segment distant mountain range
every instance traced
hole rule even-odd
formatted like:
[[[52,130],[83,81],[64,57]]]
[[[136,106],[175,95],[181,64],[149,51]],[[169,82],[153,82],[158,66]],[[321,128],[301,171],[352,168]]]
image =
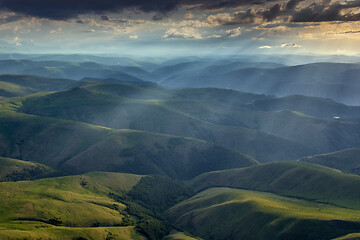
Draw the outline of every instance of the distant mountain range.
[[[297,94],[316,97],[329,98],[348,105],[360,105],[358,94],[360,87],[359,78],[360,64],[354,63],[334,63],[330,62],[314,63],[292,66],[287,66],[274,62],[246,61],[239,59],[189,58],[166,61],[155,60],[150,68],[146,63],[125,58],[121,59],[117,62],[113,59],[102,58],[93,56],[74,56],[73,60],[68,56],[57,55],[49,56],[29,57],[25,60],[0,60],[0,72],[10,74],[25,74],[36,75],[49,78],[63,78],[77,80],[85,78],[117,79],[122,81],[137,82],[150,81],[169,88],[197,88],[212,87],[237,90],[259,94],[274,95],[280,97]]]

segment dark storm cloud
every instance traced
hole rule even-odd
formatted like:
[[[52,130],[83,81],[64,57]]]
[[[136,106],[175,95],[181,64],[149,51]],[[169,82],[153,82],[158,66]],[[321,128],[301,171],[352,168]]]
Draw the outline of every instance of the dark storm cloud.
[[[102,14],[109,12],[120,12],[125,9],[135,9],[144,12],[153,12],[165,14],[178,8],[184,5],[196,5],[196,8],[203,10],[209,10],[225,8],[232,8],[246,5],[263,4],[274,0],[100,0],[63,0],[59,1],[47,0],[0,0],[0,10],[8,10],[28,16],[33,16],[41,18],[64,20],[75,18],[79,15],[91,13]]]
[[[235,25],[260,22],[271,22],[278,18],[284,23],[316,23],[334,21],[360,21],[360,13],[354,13],[354,10],[358,10],[360,6],[360,0],[355,0],[350,2],[334,3],[330,0],[326,0],[319,2],[310,4],[300,9],[298,7],[300,2],[306,2],[303,0],[291,0],[287,2],[284,1],[282,5],[278,3],[272,5],[265,9],[260,8],[259,10],[251,9],[245,12],[236,12],[231,19],[226,19],[222,23],[220,18],[217,22],[223,25]]]
[[[110,19],[104,14],[114,12],[120,12],[126,9],[132,9],[143,12],[154,12],[155,14],[152,20],[157,21],[161,20],[170,12],[177,9],[182,6],[188,6],[200,10],[214,10],[244,6],[248,6],[252,10],[239,13],[234,15],[234,20],[223,25],[233,24],[251,23],[259,19],[265,22],[270,22],[281,16],[284,22],[313,22],[336,21],[356,21],[360,20],[360,13],[348,12],[343,11],[360,7],[360,0],[346,1],[341,3],[337,2],[334,3],[330,0],[318,1],[298,10],[299,3],[307,1],[303,0],[293,0],[278,2],[266,9],[261,8],[258,11],[254,6],[268,4],[276,0],[60,0],[0,0],[0,10],[17,12],[17,16],[32,16],[42,18],[61,20],[65,20],[75,18],[82,14],[89,14],[93,13],[101,15],[102,20],[106,21]]]
[[[239,12],[234,14],[234,20],[232,24],[241,23],[253,23],[255,21],[256,17],[256,16],[251,9],[249,9],[245,12]]]
[[[161,21],[164,17],[165,16],[161,14],[157,14],[153,16],[152,19],[154,21]]]
[[[23,16],[14,15],[13,16],[9,16],[1,18],[0,19],[0,25],[7,24],[13,22],[15,22],[23,18],[21,17]]]
[[[274,0],[183,0],[182,2],[183,4],[196,5],[200,5],[196,7],[196,8],[204,10],[214,10],[226,8],[235,8],[240,6],[253,5],[261,5],[266,3],[276,1]]]
[[[287,1],[286,8],[285,7],[286,11],[290,11],[295,9],[298,4],[303,1],[305,0],[290,0],[288,3]]]
[[[267,21],[271,21],[275,19],[277,17],[282,13],[281,6],[279,4],[275,4],[266,11],[265,10],[262,14],[263,19]]]
[[[30,16],[60,20],[64,20],[77,17],[79,14],[95,13],[99,14],[109,12],[119,12],[125,9],[136,9],[145,12],[168,12],[177,8],[180,4],[180,0],[100,0],[63,0],[59,1],[45,0],[0,0],[0,10],[8,10]]]
[[[109,21],[110,20],[109,17],[105,16],[107,15],[103,15],[99,18],[101,18],[101,20],[105,21]]]
[[[331,1],[327,0],[319,3],[314,3],[303,9],[297,12],[293,15],[292,22],[317,22],[340,21],[360,21],[360,13],[352,13],[350,12],[346,13],[342,13],[343,10],[359,8],[360,6],[360,1],[356,0],[351,2],[342,3],[335,3],[331,4]]]

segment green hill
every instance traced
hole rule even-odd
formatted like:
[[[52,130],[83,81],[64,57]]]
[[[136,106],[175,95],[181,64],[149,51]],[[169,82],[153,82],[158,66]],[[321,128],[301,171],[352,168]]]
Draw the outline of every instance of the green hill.
[[[185,100],[167,100],[162,103],[170,108],[180,111],[202,120],[218,125],[233,127],[241,127],[264,132],[300,143],[309,147],[313,147],[320,152],[326,152],[340,150],[345,148],[356,147],[360,144],[360,138],[359,131],[360,127],[359,123],[344,121],[340,119],[333,119],[334,115],[329,119],[314,117],[298,112],[288,110],[270,111],[255,110],[248,105],[240,104],[237,106],[226,105],[220,102],[215,101],[203,102],[197,102]],[[345,106],[348,108],[357,108],[351,107]],[[265,102],[269,100],[262,100]]]
[[[334,101],[330,99],[327,99],[315,97],[310,97],[298,95],[292,95],[281,98],[262,99],[254,101],[251,105],[256,109],[266,111],[270,111],[291,110],[304,113],[305,114],[317,117],[326,118],[340,117],[341,118],[358,118],[360,115],[360,107],[356,106],[348,106]]]
[[[281,163],[269,163],[247,168],[239,169],[235,169],[206,173],[199,176],[190,181],[190,184],[197,192],[212,187],[227,187],[252,190],[275,193],[280,195],[305,199],[326,203],[334,204],[339,206],[360,209],[360,177],[355,175],[345,174],[337,170],[321,166],[306,163],[296,162],[283,162]]]
[[[98,83],[89,83],[68,91],[63,91],[41,96],[33,96],[19,100],[17,109],[24,113],[65,119],[89,123],[101,126],[120,129],[132,129],[180,136],[200,139],[217,144],[224,147],[250,155],[261,162],[281,160],[294,160],[304,156],[312,155],[317,152],[310,147],[266,133],[238,126],[218,125],[192,115],[192,112],[187,112],[178,106],[170,105],[169,100],[163,99],[167,97],[171,98],[171,91],[167,92],[163,89],[147,87],[134,86],[129,84],[121,85]],[[187,109],[193,109],[200,105],[197,101],[187,101]],[[223,112],[216,115],[227,115]],[[209,92],[206,88],[203,92]],[[202,96],[206,98],[208,93]]]
[[[246,155],[212,144],[198,140],[131,130],[116,130],[75,122],[10,112],[1,112],[0,119],[0,155],[30,161],[34,161],[70,173],[80,173],[94,171],[107,171],[126,172],[140,174],[160,174],[179,179],[188,179],[204,172],[229,168],[250,166],[258,163]]]
[[[29,180],[47,177],[55,176],[60,174],[49,167],[44,165],[33,162],[28,162],[15,159],[0,157],[0,182],[7,181],[16,181]]]
[[[349,234],[345,236],[334,239],[332,240],[359,240],[360,238],[360,233],[352,233],[354,234]]]
[[[308,157],[300,159],[299,161],[317,164],[325,166],[332,168],[338,169],[344,172],[360,175],[360,149],[358,148],[352,148],[350,149],[346,149],[341,151],[324,154]]]
[[[0,198],[2,204],[0,210],[0,239],[37,239],[41,238],[60,239],[141,239],[160,240],[170,233],[171,228],[162,218],[163,211],[192,195],[192,191],[184,187],[179,183],[166,177],[154,176],[143,176],[119,173],[94,172],[81,175],[51,178],[39,180],[13,183],[0,183]]]
[[[302,157],[315,154],[340,150],[360,146],[360,123],[342,121],[338,119],[327,119],[309,116],[302,113],[288,110],[274,111],[265,111],[253,109],[250,105],[245,104],[251,99],[261,98],[261,95],[251,95],[229,92],[229,97],[224,97],[224,91],[211,89],[186,90],[176,91],[147,86],[146,87],[132,84],[114,84],[90,82],[67,91],[63,91],[41,96],[34,96],[23,99],[18,110],[25,113],[52,117],[84,122],[107,127],[121,129],[125,128],[196,138],[215,143],[252,156],[261,162],[285,160],[295,160],[297,155]],[[268,138],[273,138],[271,143],[264,143]],[[236,106],[235,100],[243,98]]]
[[[242,239],[265,240],[285,240],[289,239],[296,240],[326,240],[357,231],[360,227],[360,211],[334,206],[330,204],[326,204],[280,196],[274,194],[244,190],[225,188],[210,188],[185,201],[182,202],[167,211],[168,219],[176,226],[204,239]]]
[[[125,221],[126,217],[126,206],[113,200],[106,195],[114,191],[120,194],[124,194],[129,191],[141,178],[141,176],[112,173],[92,173],[86,175],[45,179],[41,180],[13,183],[0,183],[0,197],[2,204],[0,212],[0,239],[37,239],[41,238],[60,239],[85,239],[89,238],[94,239],[106,238],[108,236],[119,236],[115,239],[145,239],[135,231],[133,226],[126,227]]]
[[[50,78],[62,78],[78,80],[88,77],[95,77],[103,79],[112,78],[120,79],[126,81],[142,82],[141,78],[148,78],[149,73],[141,68],[134,66],[120,66],[117,64],[112,66],[110,65],[105,65],[93,62],[76,62],[54,61],[41,61],[19,60],[0,60],[0,72],[10,74],[22,74],[35,75]]]
[[[176,231],[173,232],[164,238],[164,240],[201,240],[201,239],[196,237],[196,238],[189,236],[186,234],[182,232],[174,232]]]
[[[59,79],[45,78],[36,76],[20,75],[12,75],[0,74],[0,97],[5,98],[15,97],[19,96],[23,96],[34,93],[38,92],[51,91],[55,91],[63,89],[73,84],[74,81],[66,79]]]

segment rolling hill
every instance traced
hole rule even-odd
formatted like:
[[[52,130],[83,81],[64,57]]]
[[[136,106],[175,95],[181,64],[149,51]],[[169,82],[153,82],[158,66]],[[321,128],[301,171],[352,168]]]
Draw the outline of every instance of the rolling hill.
[[[304,162],[310,163],[317,164],[340,170],[344,172],[349,173],[360,175],[360,149],[358,148],[352,148],[350,149],[346,149],[341,151],[312,156],[300,159],[299,161]]]
[[[357,75],[360,70],[360,64],[330,63],[314,63],[287,67],[280,58],[268,63],[268,57],[245,61],[238,58],[187,57],[169,60],[152,58],[137,59],[83,55],[27,55],[15,54],[0,62],[0,87],[0,239],[141,239],[191,240],[196,239],[303,240],[358,239],[360,230],[360,176],[355,175],[360,173],[360,107],[345,104],[360,104],[358,94],[360,87]],[[10,75],[14,73],[35,75]]]
[[[251,156],[261,162],[281,160],[294,160],[304,156],[312,155],[318,152],[313,149],[302,144],[266,133],[239,126],[219,125],[197,117],[176,106],[170,106],[171,96],[172,91],[167,92],[163,89],[148,87],[143,88],[138,86],[114,84],[97,83],[93,82],[67,91],[63,91],[41,96],[37,96],[19,99],[17,110],[23,113],[78,121],[111,128],[122,129],[130,129],[160,133],[200,139],[213,143],[232,150],[242,152]],[[187,109],[194,109],[198,105],[198,101],[187,101]],[[212,93],[205,88],[205,94],[199,95],[204,98],[208,97],[208,92]],[[175,91],[175,99],[184,94]],[[236,94],[232,94],[227,100],[231,101]],[[160,99],[153,98],[160,94]],[[239,97],[245,95],[238,93]],[[165,99],[167,95],[170,100]],[[221,89],[220,94],[224,94]]]
[[[0,98],[8,98],[29,95],[38,92],[54,91],[61,90],[74,84],[74,81],[66,79],[60,79],[46,78],[34,76],[24,75],[14,75],[0,74]]]
[[[255,110],[249,102],[272,100],[260,95],[252,95],[231,91],[211,89],[183,90],[168,91],[158,87],[127,84],[91,83],[85,83],[71,90],[58,92],[42,96],[28,97],[20,102],[18,110],[24,113],[65,119],[84,122],[107,127],[121,129],[125,128],[202,139],[249,155],[262,162],[285,160],[291,160],[300,155],[304,156],[356,147],[360,145],[360,123],[331,118],[327,119],[306,115],[302,113],[288,110],[272,111]],[[269,138],[273,138],[272,143],[266,143]],[[302,97],[312,103],[313,99]],[[224,97],[225,93],[229,93],[229,97]],[[352,108],[344,105],[343,109]],[[273,147],[269,148],[269,144]]]
[[[343,79],[343,73],[349,71],[355,71],[360,68],[360,64],[330,63],[315,63],[293,66],[282,67],[271,69],[251,68],[241,69],[219,74],[209,74],[206,72],[187,72],[173,75],[160,83],[163,86],[174,88],[195,88],[209,87],[226,88],[254,93],[280,96],[281,97],[289,95],[298,94],[317,97],[330,98],[339,102],[351,105],[360,105],[357,95],[359,88],[358,82],[354,80],[350,81],[346,78]]]
[[[168,178],[156,176],[143,176],[119,173],[94,172],[82,175],[59,177],[38,180],[13,183],[0,183],[0,198],[2,202],[2,207],[0,213],[0,239],[37,239],[41,238],[60,239],[140,239],[160,240],[170,233],[171,228],[162,218],[163,209],[173,205],[191,196],[192,192],[178,183]]]
[[[219,240],[226,239],[279,240],[281,239],[304,240],[325,240],[333,238],[357,231],[360,227],[360,211],[333,206],[304,200],[278,196],[274,194],[244,190],[225,188],[210,188],[185,201],[178,204],[167,211],[167,215],[170,221],[176,226],[205,239],[215,239]]]
[[[142,177],[141,176],[111,173],[93,173],[85,175],[46,179],[42,180],[13,183],[0,183],[1,186],[0,197],[2,201],[2,207],[0,213],[0,239],[37,239],[41,238],[62,239],[78,239],[115,237],[118,239],[146,239],[134,229],[135,225],[126,223],[126,205],[116,202],[107,196],[108,193],[114,191],[120,194],[125,194],[135,186]]]
[[[60,174],[60,173],[44,165],[33,162],[28,162],[20,160],[8,158],[0,157],[0,182],[15,181],[31,180],[36,179],[48,177],[53,177]]]
[[[332,239],[358,232],[360,228],[360,207],[359,200],[360,177],[343,173],[333,169],[311,164],[296,162],[281,162],[263,164],[252,167],[205,173],[191,180],[187,183],[199,193],[195,196],[180,203],[169,209],[166,213],[168,220],[177,227],[194,235],[207,239],[272,239],[297,239],[301,240],[324,239]]]
[[[323,118],[332,118],[336,117],[337,119],[360,118],[360,107],[356,106],[349,106],[342,104],[336,102],[330,99],[326,99],[314,97],[308,97],[300,95],[292,95],[281,98],[263,99],[257,100],[252,103],[253,108],[258,110],[265,111],[273,111],[290,110],[300,112],[312,116]]]
[[[167,175],[175,178],[186,179],[191,178],[203,172],[227,168],[251,166],[258,163],[246,155],[212,144],[198,140],[131,130],[114,130],[97,126],[50,118],[41,117],[9,112],[2,112],[0,116],[0,155],[30,161],[34,161],[61,170],[65,170],[69,173],[80,173],[92,171],[112,171],[142,174],[156,174]]]
[[[105,78],[116,78],[124,81],[137,82],[143,82],[143,79],[149,79],[149,73],[141,68],[133,66],[105,65],[93,62],[77,62],[55,61],[41,61],[19,60],[0,60],[0,72],[8,74],[22,74],[35,75],[50,78],[63,78],[76,80],[80,80],[87,77],[107,79]]]
[[[280,162],[276,163],[269,163],[247,168],[226,170],[207,173],[201,175],[191,180],[189,184],[197,191],[213,187],[226,187],[251,190],[274,193],[279,195],[310,200],[355,209],[360,209],[360,204],[358,200],[360,196],[360,177],[355,175],[345,174],[337,170],[317,165],[298,162]]]

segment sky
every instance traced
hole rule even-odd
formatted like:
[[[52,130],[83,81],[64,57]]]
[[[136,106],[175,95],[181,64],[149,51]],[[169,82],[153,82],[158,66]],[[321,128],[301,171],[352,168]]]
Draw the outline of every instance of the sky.
[[[360,0],[293,0],[285,1],[263,0],[105,0],[0,0],[0,52],[37,53],[81,53],[127,55],[179,55],[224,54],[325,54],[356,55],[360,54]]]

